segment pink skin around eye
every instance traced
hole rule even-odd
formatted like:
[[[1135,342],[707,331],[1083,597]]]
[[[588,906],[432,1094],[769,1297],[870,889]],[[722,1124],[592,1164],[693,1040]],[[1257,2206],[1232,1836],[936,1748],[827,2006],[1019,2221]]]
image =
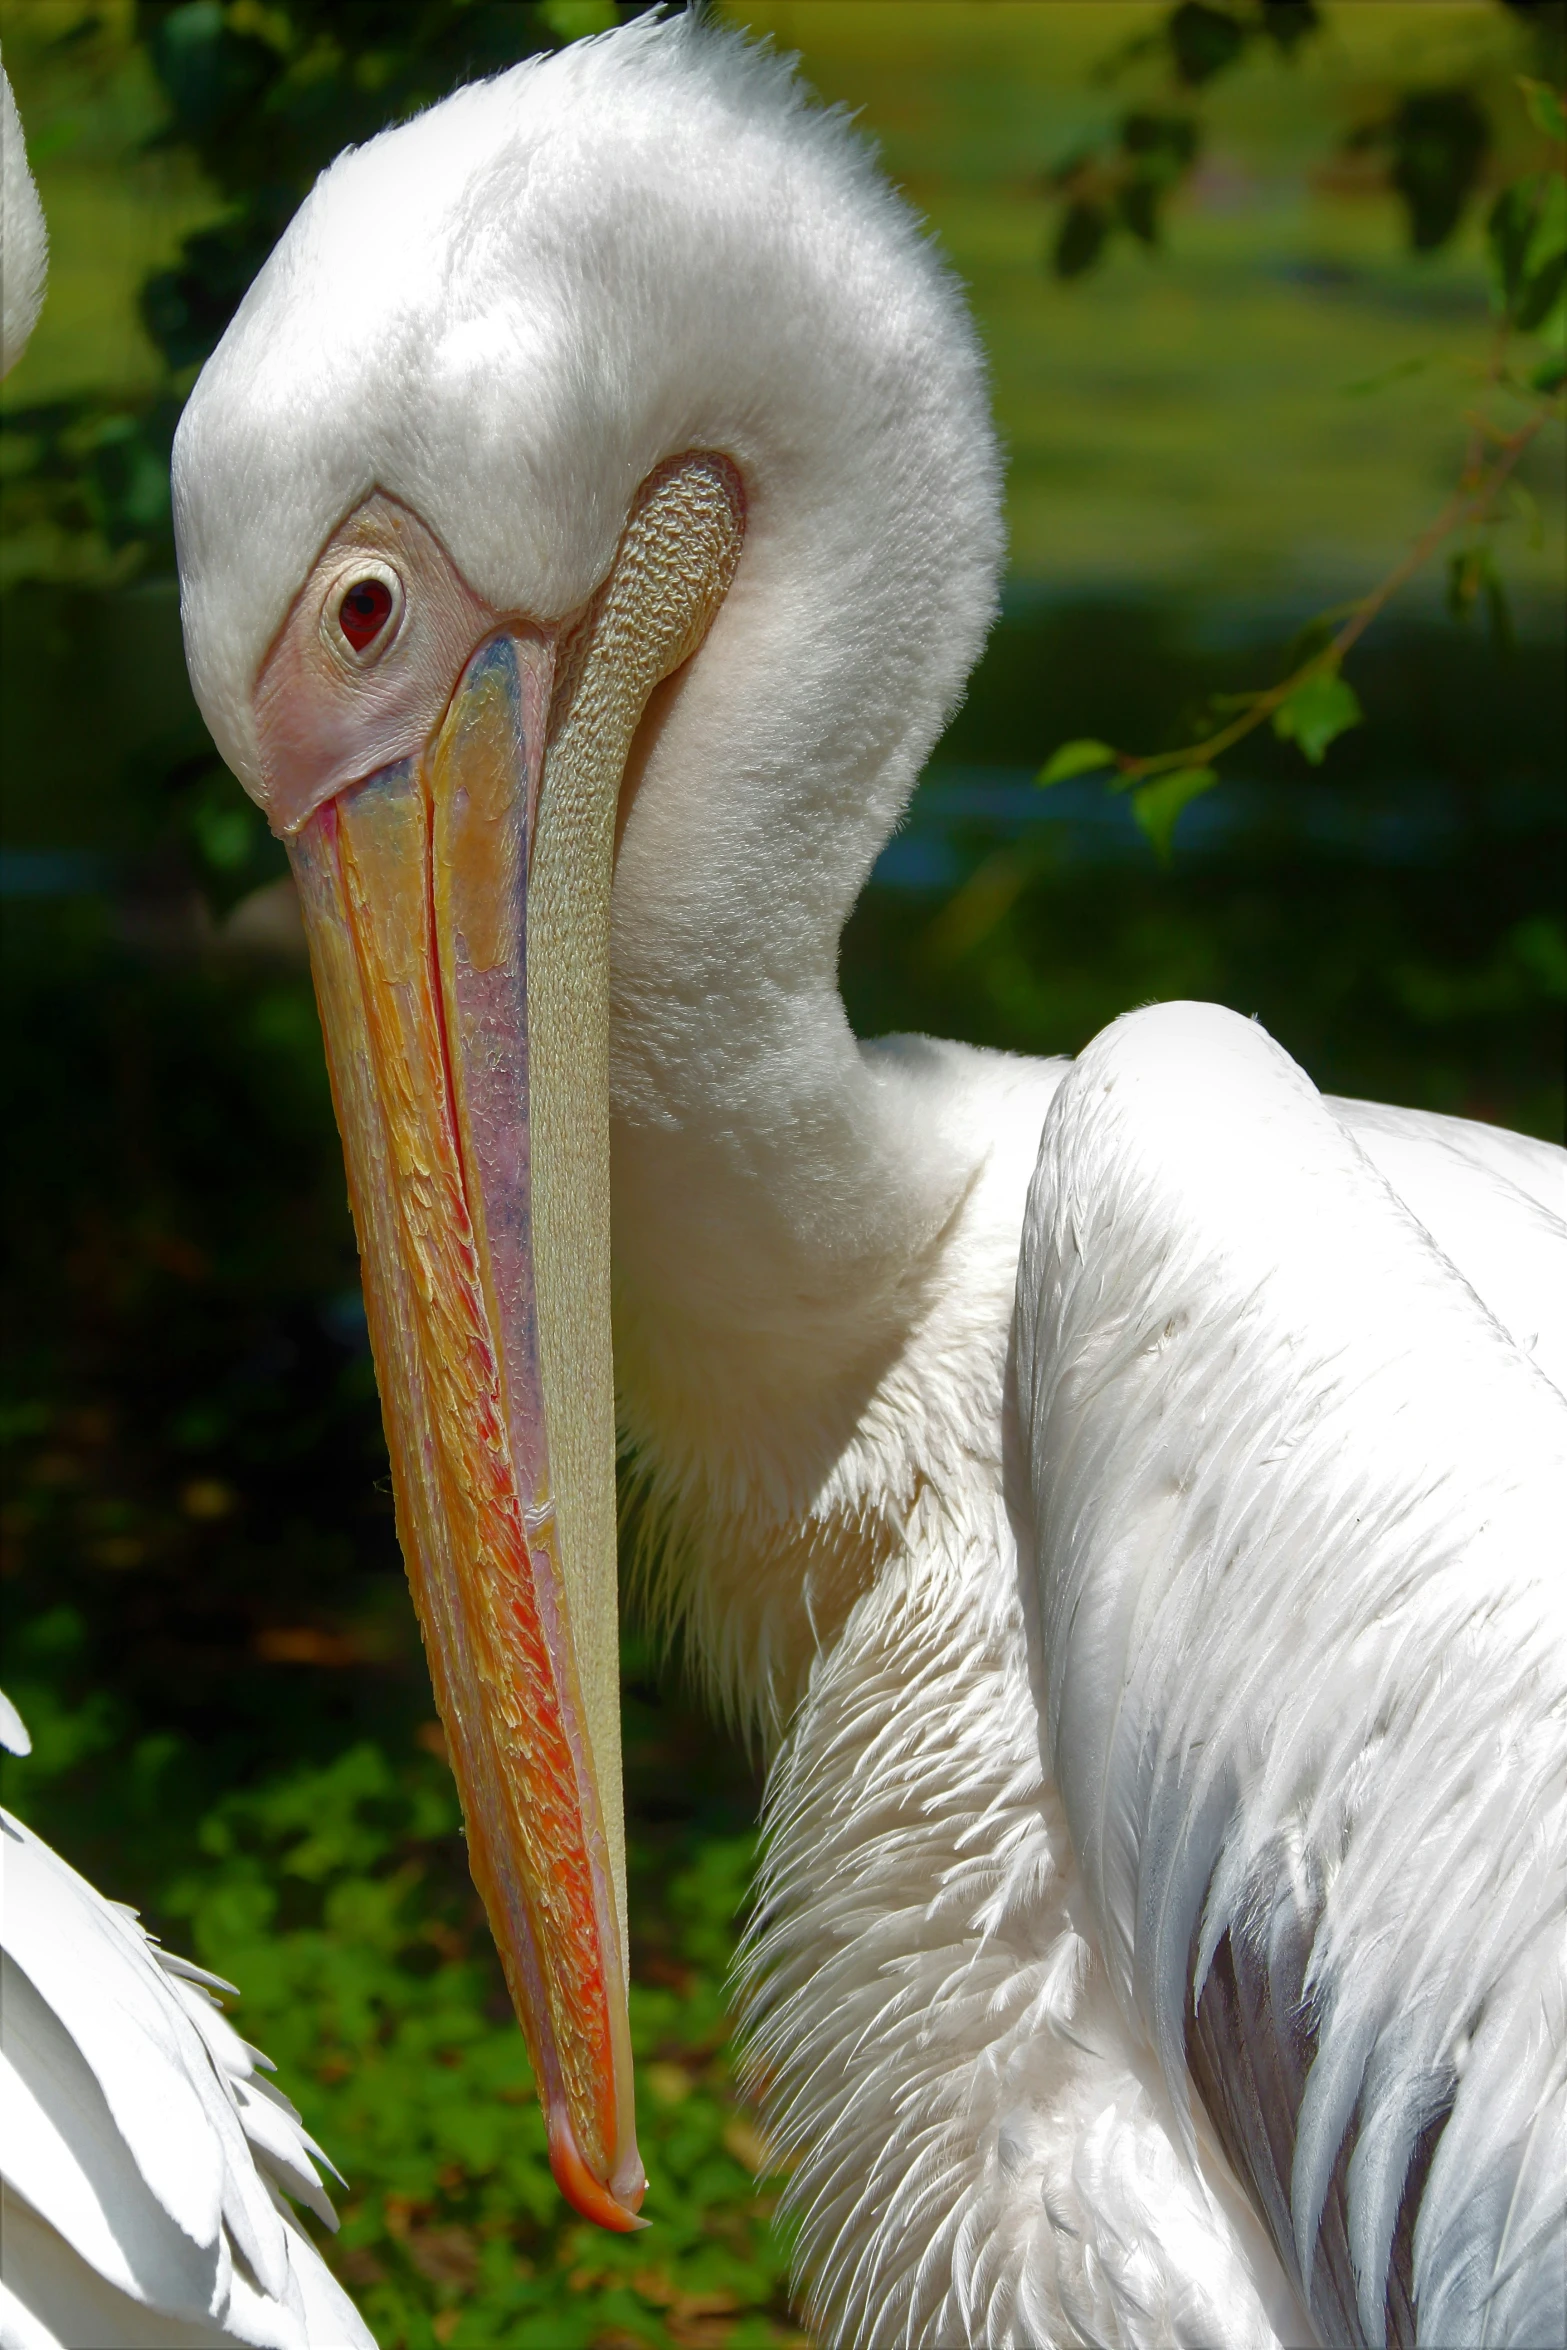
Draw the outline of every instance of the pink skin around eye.
[[[319,556],[266,657],[256,688],[255,711],[263,777],[255,796],[276,833],[288,839],[324,800],[384,765],[419,752],[444,711],[459,676],[475,648],[505,617],[471,590],[437,539],[412,511],[378,491],[340,526]],[[374,655],[362,664],[340,658],[347,651]],[[384,568],[394,571],[403,591],[400,600],[394,581],[376,575]]]

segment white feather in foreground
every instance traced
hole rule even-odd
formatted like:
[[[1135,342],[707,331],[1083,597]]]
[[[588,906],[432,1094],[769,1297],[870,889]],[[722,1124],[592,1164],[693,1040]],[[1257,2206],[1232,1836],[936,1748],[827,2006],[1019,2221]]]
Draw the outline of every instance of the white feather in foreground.
[[[17,362],[30,336],[42,303],[47,273],[48,242],[44,217],[27,159],[22,128],[8,79],[0,70],[0,378]]]
[[[3,2280],[0,2284],[0,2350],[197,2350],[200,2345],[252,2345],[257,2350],[374,2350],[371,2335],[294,2220],[285,2198],[294,2197],[332,2228],[337,2225],[316,2165],[330,2167],[288,2101],[262,2077],[272,2066],[229,2025],[215,1995],[233,1987],[162,1950],[129,1909],[105,1899],[19,1821],[0,1811],[0,2195],[3,2199]],[[25,1734],[8,1706],[5,1743],[25,1749]]]

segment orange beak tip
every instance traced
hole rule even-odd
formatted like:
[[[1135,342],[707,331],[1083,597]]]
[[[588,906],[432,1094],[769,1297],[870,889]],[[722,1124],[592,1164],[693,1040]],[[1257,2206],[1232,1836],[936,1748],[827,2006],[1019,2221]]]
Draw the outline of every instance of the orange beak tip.
[[[613,2232],[636,2232],[652,2224],[635,2210],[646,2190],[643,2179],[624,2203],[587,2167],[579,2151],[569,2118],[563,2108],[556,2106],[549,2114],[549,2148],[552,2173],[564,2197],[582,2217]]]

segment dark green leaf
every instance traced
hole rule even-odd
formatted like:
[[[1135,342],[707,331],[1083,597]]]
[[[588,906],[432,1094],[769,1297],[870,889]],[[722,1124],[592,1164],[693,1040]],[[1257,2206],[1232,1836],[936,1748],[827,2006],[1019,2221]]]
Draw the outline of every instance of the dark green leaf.
[[[1078,200],[1068,206],[1061,223],[1053,251],[1052,265],[1056,277],[1069,280],[1084,274],[1098,259],[1111,226],[1111,217],[1101,205]]]
[[[1567,108],[1562,97],[1547,83],[1530,77],[1518,76],[1518,84],[1524,95],[1526,107],[1532,122],[1545,136],[1557,141],[1567,141]]]
[[[1486,226],[1499,305],[1524,331],[1538,331],[1553,311],[1567,281],[1567,185],[1556,173],[1540,173],[1521,179],[1502,191],[1493,206]]]
[[[1525,261],[1533,234],[1536,200],[1535,180],[1523,179],[1501,190],[1488,215],[1486,232],[1498,305],[1503,311],[1512,311],[1523,279]]]
[[[1561,254],[1545,267],[1527,278],[1521,291],[1514,315],[1518,327],[1526,332],[1536,331],[1543,325],[1557,305],[1567,284],[1567,254]]]
[[[1116,754],[1112,746],[1093,738],[1078,738],[1059,746],[1041,770],[1036,780],[1039,786],[1045,787],[1082,774],[1113,768],[1116,763]]]
[[[1310,764],[1320,765],[1330,744],[1343,732],[1361,722],[1363,714],[1357,695],[1335,670],[1322,670],[1303,682],[1273,715],[1273,730],[1280,739],[1295,741]]]
[[[1321,29],[1321,14],[1314,0],[1261,0],[1261,30],[1285,56],[1291,56],[1305,39]]]
[[[1468,196],[1477,180],[1491,140],[1487,119],[1472,93],[1461,88],[1411,92],[1405,97],[1390,125],[1393,151],[1391,179],[1407,206],[1411,241],[1416,250],[1429,252],[1445,244],[1457,228]]]
[[[176,108],[184,133],[197,137],[211,136],[245,114],[266,84],[276,76],[280,62],[273,45],[229,29],[219,0],[189,0],[189,4],[174,9],[155,26],[149,41],[155,67]]]
[[[1158,207],[1162,191],[1158,183],[1150,178],[1134,177],[1124,183],[1116,195],[1117,210],[1122,223],[1138,241],[1151,248],[1159,242]]]
[[[1536,182],[1538,197],[1533,227],[1524,261],[1525,273],[1534,274],[1567,254],[1567,180],[1555,172],[1540,175]]]
[[[1534,219],[1522,265],[1522,278],[1514,310],[1517,325],[1525,331],[1537,331],[1553,310],[1567,280],[1567,181],[1553,173],[1540,175]]]
[[[1206,5],[1203,0],[1183,0],[1168,20],[1167,36],[1179,79],[1190,87],[1202,86],[1235,62],[1245,46],[1246,28],[1229,10]]]
[[[1192,165],[1201,147],[1201,127],[1189,116],[1156,114],[1145,111],[1133,111],[1124,118],[1120,127],[1121,144],[1127,155],[1135,161],[1139,176],[1169,185]]]
[[[1190,802],[1213,787],[1219,778],[1213,767],[1181,768],[1135,788],[1131,803],[1133,816],[1162,865],[1171,862],[1174,826],[1181,813]]]

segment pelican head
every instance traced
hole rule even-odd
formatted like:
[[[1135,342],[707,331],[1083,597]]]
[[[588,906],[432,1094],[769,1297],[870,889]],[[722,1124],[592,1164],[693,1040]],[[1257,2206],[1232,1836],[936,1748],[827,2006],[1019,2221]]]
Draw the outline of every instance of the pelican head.
[[[816,1266],[866,1242],[845,1202],[844,1153],[859,1153],[872,1197],[877,1123],[841,1109],[823,1074],[859,1066],[833,979],[839,930],[989,622],[998,545],[994,456],[977,353],[955,289],[841,121],[807,105],[786,62],[688,20],[639,24],[470,88],[338,162],[321,180],[251,290],[186,408],[173,458],[186,646],[195,691],[221,752],[288,847],[301,894],[353,1204],[405,1553],[480,1886],[536,2068],[558,2183],[582,2213],[630,2228],[642,2195],[629,2066],[617,1681],[610,1227],[613,1127],[617,1296],[645,1363],[674,1360],[668,1333],[701,1290],[716,1328],[744,1326],[758,1231],[809,1226]],[[696,1169],[728,1151],[733,1182],[707,1219]]]

